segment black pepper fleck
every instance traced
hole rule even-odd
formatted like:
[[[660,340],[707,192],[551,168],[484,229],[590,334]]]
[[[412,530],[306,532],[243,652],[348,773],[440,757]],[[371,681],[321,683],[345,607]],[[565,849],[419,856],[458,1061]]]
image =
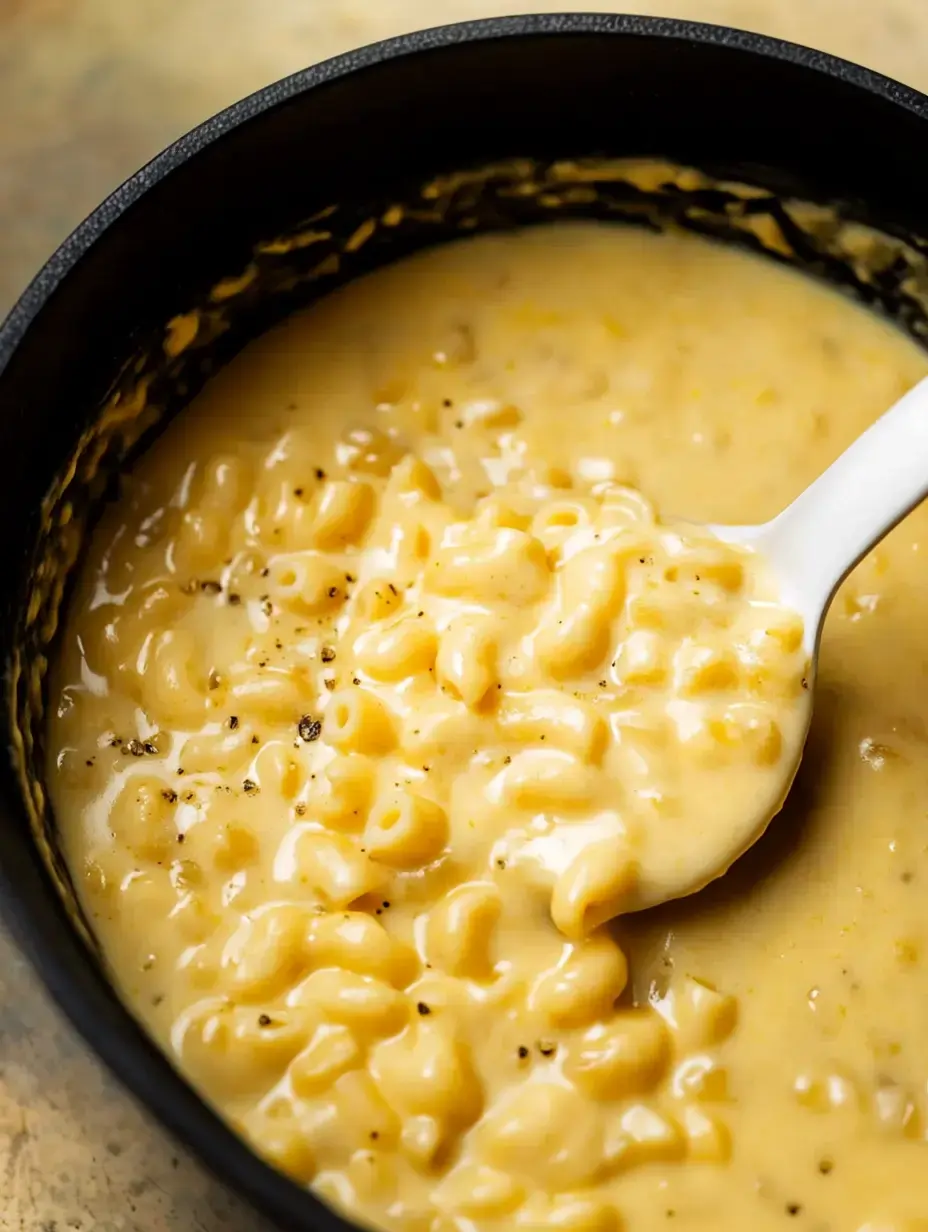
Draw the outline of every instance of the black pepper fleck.
[[[329,646],[323,646],[321,650],[321,659],[323,663],[329,663],[335,660],[336,656],[336,652],[335,649]]]
[[[243,788],[246,793],[251,794],[258,791],[258,785],[253,780],[246,778],[243,782]]]
[[[238,606],[241,602],[241,595],[237,593],[233,592],[228,595],[228,603],[233,606]]]
[[[239,725],[239,720],[238,716],[232,715],[228,721],[229,728],[232,730],[236,730]]]
[[[299,735],[302,740],[308,743],[318,740],[321,734],[322,728],[322,721],[309,715],[304,715],[300,720],[298,726]]]
[[[527,1059],[529,1055],[529,1049],[523,1045],[518,1047],[518,1057],[522,1060]]]
[[[265,1013],[259,1014],[258,1023],[261,1027],[267,1027],[271,1025],[272,1019]]]
[[[431,1010],[429,1006],[424,1002],[420,1001],[417,1005],[417,1012],[422,1016],[426,1016],[430,1014]]]

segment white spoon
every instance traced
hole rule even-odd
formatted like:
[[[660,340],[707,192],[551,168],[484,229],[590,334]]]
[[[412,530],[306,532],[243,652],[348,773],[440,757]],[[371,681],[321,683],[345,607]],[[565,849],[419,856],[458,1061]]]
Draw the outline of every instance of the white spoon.
[[[783,512],[765,524],[753,526],[710,525],[704,528],[720,541],[758,553],[777,588],[778,603],[802,616],[807,688],[798,700],[793,723],[784,729],[784,756],[777,773],[759,781],[752,806],[744,808],[744,796],[733,788],[730,801],[723,785],[715,806],[701,812],[701,823],[658,832],[637,849],[637,876],[621,903],[621,912],[634,911],[694,893],[722,875],[761,837],[784,803],[800,763],[811,721],[813,691],[823,622],[838,586],[855,565],[909,512],[928,495],[928,378],[924,379],[867,430]]]
[[[917,384],[867,430],[786,509],[766,524],[751,526],[710,525],[707,529],[721,541],[754,550],[764,558],[778,586],[781,603],[801,615],[804,623],[804,647],[809,659],[808,679],[810,691],[814,686],[822,627],[835,592],[848,573],[897,524],[928,495],[928,377]],[[721,874],[763,834],[785,799],[799,765],[813,712],[809,704],[793,759],[785,765],[781,796],[755,817],[746,817],[729,835],[730,844],[713,869],[706,864],[688,869],[678,864],[679,886],[667,883],[644,904],[691,894]]]

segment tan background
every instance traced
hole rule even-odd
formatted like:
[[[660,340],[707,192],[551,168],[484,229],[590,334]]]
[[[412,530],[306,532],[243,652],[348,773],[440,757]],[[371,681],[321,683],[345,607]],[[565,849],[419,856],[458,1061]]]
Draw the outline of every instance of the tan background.
[[[111,188],[181,132],[237,98],[293,70],[353,46],[419,26],[507,12],[573,9],[617,9],[722,22],[784,37],[846,56],[928,91],[928,0],[655,0],[651,3],[491,0],[0,0],[0,315],[59,241]],[[143,1116],[72,1034],[7,939],[0,933],[0,1232],[263,1232],[259,1221],[211,1180]]]

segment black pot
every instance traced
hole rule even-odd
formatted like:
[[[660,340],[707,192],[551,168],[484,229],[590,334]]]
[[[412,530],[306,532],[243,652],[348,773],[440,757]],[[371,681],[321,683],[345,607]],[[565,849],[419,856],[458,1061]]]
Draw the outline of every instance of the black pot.
[[[501,19],[428,31],[365,48],[272,85],[193,131],[127,182],[65,242],[26,292],[0,332],[0,449],[15,466],[0,487],[0,594],[5,681],[2,721],[11,752],[1,766],[0,900],[6,920],[52,993],[84,1037],[139,1098],[215,1172],[286,1229],[345,1230],[349,1225],[256,1158],[179,1076],[113,992],[74,899],[41,784],[44,667],[72,566],[109,476],[239,347],[279,316],[349,277],[422,246],[474,229],[526,223],[559,214],[617,218],[659,226],[662,217],[761,249],[845,285],[924,339],[925,317],[909,276],[923,277],[918,232],[928,234],[928,98],[863,69],[806,49],[722,28],[635,17],[576,15]],[[878,269],[863,272],[841,251],[833,228],[802,230],[783,202],[796,197],[835,205],[834,217],[866,221],[909,244],[888,244]],[[701,168],[705,176],[643,188],[561,161],[601,157],[656,156]],[[179,355],[166,357],[163,344],[169,318],[196,310],[196,341]],[[217,281],[248,270],[248,287],[225,301],[209,297]],[[435,184],[436,176],[514,158],[484,176]],[[763,214],[787,239],[786,247],[766,244],[763,229],[742,224]],[[733,179],[765,190],[746,199],[729,186]],[[305,241],[312,229],[331,233],[329,240]]]

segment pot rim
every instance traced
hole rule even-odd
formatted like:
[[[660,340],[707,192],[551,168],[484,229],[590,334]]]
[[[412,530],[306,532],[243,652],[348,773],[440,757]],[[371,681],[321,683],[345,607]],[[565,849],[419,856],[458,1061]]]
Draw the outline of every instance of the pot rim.
[[[261,88],[225,108],[176,139],[125,180],[62,241],[21,294],[0,327],[0,375],[36,316],[76,263],[149,189],[224,135],[277,106],[316,87],[388,61],[460,44],[530,36],[557,36],[581,34],[634,37],[656,37],[732,49],[790,63],[855,86],[928,120],[928,95],[869,68],[801,44],[724,25],[648,16],[583,12],[515,15],[439,25],[367,44],[312,65]]]
[[[184,134],[126,179],[60,244],[19,297],[0,328],[0,379],[35,320],[81,258],[154,186],[223,137],[274,108],[313,89],[386,62],[458,45],[509,39],[582,35],[654,39],[704,45],[777,60],[851,85],[928,121],[928,96],[873,70],[803,45],[727,26],[648,16],[582,12],[517,15],[441,25],[368,44],[293,73],[250,94]],[[356,1226],[261,1160],[219,1117],[150,1038],[113,989],[88,985],[45,929],[35,927],[34,913],[19,894],[15,863],[0,857],[0,913],[46,988],[71,1025],[137,1101],[214,1174],[284,1228],[315,1228],[322,1232],[355,1232]],[[74,934],[75,953],[84,947]],[[110,1039],[108,1019],[118,1038]]]

